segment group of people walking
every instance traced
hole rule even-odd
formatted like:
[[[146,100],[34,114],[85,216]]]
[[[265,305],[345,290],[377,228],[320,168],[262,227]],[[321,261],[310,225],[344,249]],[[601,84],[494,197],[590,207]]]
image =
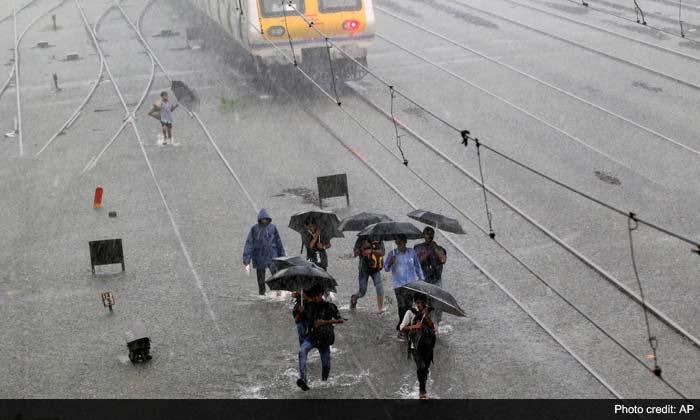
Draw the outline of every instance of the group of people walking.
[[[370,277],[376,290],[377,314],[383,313],[384,289],[382,282],[382,271],[392,272],[392,283],[398,311],[398,339],[407,340],[409,358],[413,357],[416,364],[421,399],[427,398],[426,384],[432,359],[438,326],[442,313],[429,307],[429,299],[424,295],[400,287],[419,279],[442,287],[442,272],[447,259],[447,251],[434,241],[435,230],[429,226],[422,231],[424,241],[411,248],[407,247],[407,238],[399,236],[395,241],[396,247],[387,253],[383,241],[359,237],[353,246],[353,256],[358,258],[358,291],[350,296],[351,310],[355,310],[359,300],[366,295]],[[344,322],[335,304],[324,300],[324,287],[317,286],[294,295],[296,301],[292,313],[296,326],[299,344],[299,379],[296,384],[304,391],[309,390],[306,372],[307,355],[312,348],[317,348],[321,356],[323,381],[327,380],[330,373],[331,359],[330,347],[335,341],[333,326]],[[280,235],[267,210],[261,209],[258,215],[258,223],[251,227],[244,246],[243,263],[249,270],[251,263],[256,272],[259,294],[264,295],[266,270],[270,270],[272,276],[277,271],[273,258],[286,256]],[[331,247],[329,234],[321,229],[314,218],[309,217],[304,222],[305,230],[301,233],[302,249],[306,247],[306,258],[324,270],[328,270],[328,256],[326,251]]]

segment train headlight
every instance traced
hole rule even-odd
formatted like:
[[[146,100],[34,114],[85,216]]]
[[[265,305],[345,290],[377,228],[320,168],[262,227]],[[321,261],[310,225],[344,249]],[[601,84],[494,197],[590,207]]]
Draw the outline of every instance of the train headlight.
[[[355,31],[359,29],[360,27],[360,23],[358,20],[352,19],[351,20],[347,20],[343,22],[342,26],[344,30],[351,31]]]
[[[269,28],[268,29],[268,35],[276,37],[281,36],[285,34],[285,30],[284,27],[280,26],[273,26]]]

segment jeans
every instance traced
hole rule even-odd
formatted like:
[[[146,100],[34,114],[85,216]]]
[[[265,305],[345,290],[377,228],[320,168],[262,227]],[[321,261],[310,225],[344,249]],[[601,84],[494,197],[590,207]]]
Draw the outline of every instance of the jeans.
[[[300,347],[299,353],[299,366],[300,378],[305,382],[307,382],[306,369],[306,365],[308,353],[314,346],[309,339],[305,339]],[[329,345],[324,347],[318,348],[320,354],[322,365],[322,380],[327,380],[331,369],[331,350]]]
[[[264,295],[266,290],[265,277],[265,273],[266,267],[257,267],[256,270],[257,281],[259,289],[259,294]],[[275,265],[271,265],[269,268],[272,276],[277,272]]]
[[[413,301],[413,292],[403,288],[395,288],[394,290],[396,297],[398,310],[399,320],[397,324],[396,329],[398,330],[401,323],[406,312],[411,308]]]
[[[442,311],[437,309],[433,309],[430,314],[430,318],[435,324],[439,324],[441,320],[442,315]],[[442,288],[442,280],[440,279],[432,279],[426,278],[425,281],[432,284]]]
[[[433,349],[427,346],[420,346],[419,344],[418,349],[413,349],[412,353],[417,369],[417,377],[418,377],[420,393],[425,395],[426,391],[426,384],[429,373],[429,368],[433,358]]]
[[[299,346],[301,347],[303,343],[306,339],[306,330],[308,322],[303,321],[296,324],[299,342]]]
[[[372,277],[374,285],[376,290],[376,294],[379,296],[384,294],[384,292],[381,277],[381,272],[376,272],[372,273],[359,273],[359,290],[356,295],[359,299],[360,298],[364,297],[367,291],[369,277]]]

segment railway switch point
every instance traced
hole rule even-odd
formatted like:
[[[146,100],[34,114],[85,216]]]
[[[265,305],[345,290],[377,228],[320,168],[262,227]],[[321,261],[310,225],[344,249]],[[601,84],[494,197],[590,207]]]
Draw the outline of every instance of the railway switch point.
[[[37,48],[48,48],[50,46],[48,41],[41,41],[37,43]]]
[[[75,61],[79,60],[80,56],[78,53],[72,53],[66,55],[66,61]]]
[[[113,212],[109,212],[109,217],[112,218],[116,218],[117,216],[117,212],[115,211],[111,211]]]

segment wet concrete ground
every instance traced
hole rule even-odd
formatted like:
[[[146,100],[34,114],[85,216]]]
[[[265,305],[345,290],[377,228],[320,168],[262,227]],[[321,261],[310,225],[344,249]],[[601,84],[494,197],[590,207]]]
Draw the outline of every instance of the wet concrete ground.
[[[671,391],[526,272],[321,95],[306,94],[313,86],[301,83],[295,98],[260,85],[224,51],[186,49],[183,33],[192,13],[160,0],[144,14],[143,33],[172,77],[194,86],[201,96],[201,120],[254,201],[250,204],[202,129],[182,110],[175,111],[175,147],[157,146],[158,123],[144,114],[169,83],[159,70],[135,121],[147,155],[142,154],[135,131],[129,127],[100,155],[126,116],[106,74],[99,78],[100,64],[73,1],[55,10],[62,28],[54,33],[46,17],[31,28],[20,46],[25,156],[18,156],[17,141],[2,139],[1,160],[0,311],[5,322],[0,330],[0,366],[6,374],[0,396],[16,398],[416,398],[415,366],[405,355],[405,343],[395,339],[396,308],[389,298],[385,314],[375,315],[373,287],[354,312],[347,306],[357,286],[352,233],[333,241],[329,271],[339,280],[338,304],[349,322],[338,327],[331,379],[322,385],[317,354],[309,362],[312,391],[305,393],[296,388],[296,336],[287,295],[258,297],[254,277],[246,277],[241,260],[243,242],[260,206],[271,211],[289,255],[299,253],[300,236],[285,226],[290,214],[315,207],[302,193],[316,189],[315,177],[347,172],[351,191],[351,208],[340,197],[329,202],[340,217],[372,210],[402,221],[412,208],[339,143],[337,135],[417,205],[458,217],[469,233],[450,237],[519,299],[617,392],[628,398],[675,397]],[[456,124],[468,128],[486,142],[578,188],[693,238],[697,236],[697,158],[591,107],[431,37],[377,10],[377,30],[602,151],[607,157],[377,39],[368,56],[370,68]],[[382,0],[376,6],[417,22],[610,110],[696,148],[699,128],[692,115],[698,92],[659,76],[579,49],[488,14],[492,13],[595,46],[699,83],[693,64],[668,53],[628,46],[628,42],[500,2],[467,2],[487,14],[444,0],[394,2]],[[608,398],[614,396],[493,284],[456,247],[449,246],[444,283],[469,313],[466,319],[447,317],[440,331],[429,387],[433,398]],[[625,220],[484,152],[486,182],[630,287],[634,287]],[[490,201],[497,237],[641,358],[649,352],[641,308],[492,197]],[[636,236],[641,277],[649,300],[697,336],[693,269],[698,260],[687,245],[642,227]],[[128,108],[134,107],[147,87],[153,64],[119,11],[113,8],[101,19],[97,37]],[[402,141],[411,168],[438,186],[442,194],[485,227],[482,190],[411,137]],[[658,321],[652,320],[665,377],[691,397],[698,392],[698,350]],[[388,91],[369,76],[343,90],[343,104],[396,153],[393,125],[365,103],[363,95],[387,108]],[[408,102],[396,102],[397,116],[474,174],[478,171],[473,148],[462,148],[459,137]],[[88,241],[116,237],[124,239],[126,268],[99,267],[95,277],[90,272]],[[151,334],[154,360],[142,367],[129,364],[123,334],[131,321],[142,320]],[[97,82],[100,86],[74,124],[36,156]],[[17,17],[22,28],[55,3],[41,0]],[[113,2],[83,2],[92,25]],[[14,89],[0,97],[1,116],[15,115]],[[128,16],[136,22],[147,3],[141,0],[123,3]],[[114,314],[102,307],[98,294],[109,289],[117,298]],[[104,209],[92,210],[92,194],[97,183],[105,187]],[[62,91],[52,91],[51,74],[58,73]],[[156,37],[163,28],[180,31],[176,37]],[[45,50],[31,48],[47,38],[55,47]],[[71,51],[81,54],[78,62],[60,61]],[[3,132],[11,131],[12,117],[0,121]],[[554,12],[581,17],[577,12],[550,7]],[[2,37],[2,48],[12,48],[12,38]],[[390,291],[391,275],[384,275],[385,290]],[[589,16],[597,24],[608,18]],[[334,130],[327,131],[311,115]]]

